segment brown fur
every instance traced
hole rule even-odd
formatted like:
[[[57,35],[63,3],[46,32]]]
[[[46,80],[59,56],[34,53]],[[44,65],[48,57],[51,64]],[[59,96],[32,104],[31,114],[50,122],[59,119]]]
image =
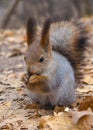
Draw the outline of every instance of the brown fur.
[[[27,23],[27,27],[26,25],[27,29],[26,27],[27,39],[27,44],[30,45],[35,39],[35,37],[34,37],[36,33],[37,26],[36,21],[34,18],[29,18],[28,22]]]
[[[49,42],[49,34],[51,22],[50,19],[47,19],[43,27],[42,32],[41,41],[41,45],[44,49],[45,47],[46,52],[48,48],[47,48],[49,44],[50,40]]]

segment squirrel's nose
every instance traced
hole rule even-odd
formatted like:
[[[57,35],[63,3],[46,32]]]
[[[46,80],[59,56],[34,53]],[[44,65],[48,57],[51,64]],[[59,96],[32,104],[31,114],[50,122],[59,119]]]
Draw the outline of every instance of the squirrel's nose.
[[[28,75],[30,78],[31,74],[28,70]]]
[[[28,75],[29,77],[35,74],[35,72],[33,71],[28,70]]]
[[[27,72],[29,77],[34,74],[28,69]]]
[[[35,73],[28,71],[28,75],[29,77],[33,75]]]

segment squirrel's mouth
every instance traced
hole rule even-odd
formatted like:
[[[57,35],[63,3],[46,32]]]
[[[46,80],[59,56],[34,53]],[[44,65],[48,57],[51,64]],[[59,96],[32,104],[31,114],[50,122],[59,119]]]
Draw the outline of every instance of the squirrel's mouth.
[[[41,75],[40,71],[39,73],[34,73],[28,72],[28,76],[30,77],[34,75]]]

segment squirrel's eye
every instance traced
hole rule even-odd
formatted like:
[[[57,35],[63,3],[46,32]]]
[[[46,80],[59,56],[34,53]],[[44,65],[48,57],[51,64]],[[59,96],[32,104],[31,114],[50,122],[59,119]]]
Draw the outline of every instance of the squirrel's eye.
[[[44,61],[44,57],[42,56],[40,56],[39,61],[39,62],[43,62]]]
[[[26,57],[24,57],[25,62],[26,61]]]

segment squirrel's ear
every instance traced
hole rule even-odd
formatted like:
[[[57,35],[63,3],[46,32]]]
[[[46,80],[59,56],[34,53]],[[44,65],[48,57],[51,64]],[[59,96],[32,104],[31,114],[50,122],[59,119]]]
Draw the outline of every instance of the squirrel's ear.
[[[50,18],[49,20],[48,18],[45,22],[44,26],[43,27],[41,41],[41,47],[46,51],[48,51],[49,47],[49,33],[51,22]]]
[[[28,46],[34,41],[35,37],[36,30],[37,26],[36,21],[35,19],[30,17],[27,22],[26,31],[27,38],[27,42]]]

